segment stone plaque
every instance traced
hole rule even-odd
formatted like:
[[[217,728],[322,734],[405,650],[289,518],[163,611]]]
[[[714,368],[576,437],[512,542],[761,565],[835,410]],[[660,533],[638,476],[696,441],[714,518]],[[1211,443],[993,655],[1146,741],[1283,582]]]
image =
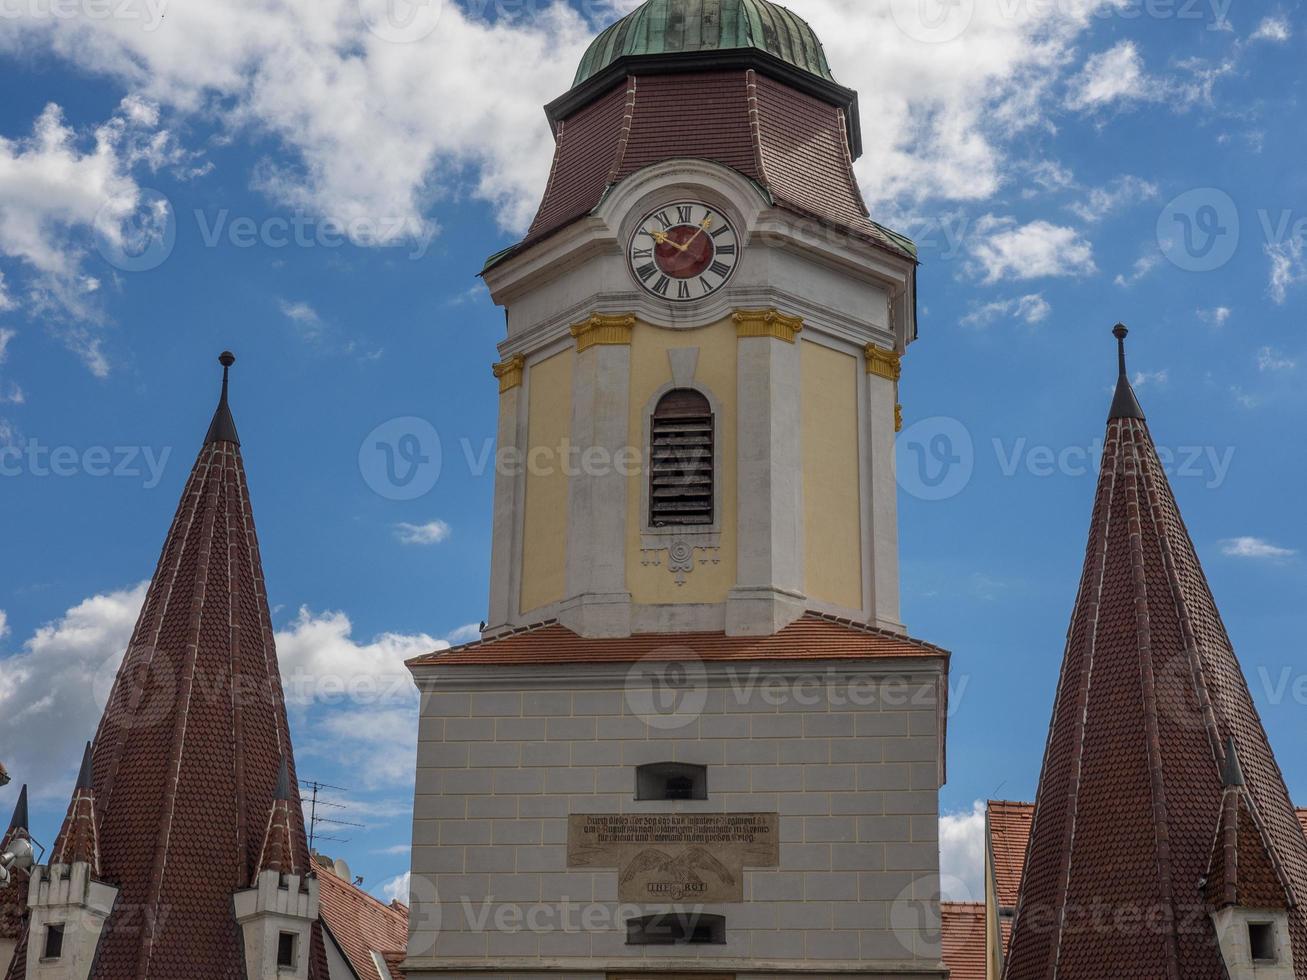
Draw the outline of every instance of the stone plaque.
[[[618,901],[648,904],[684,902],[733,903],[743,902],[743,875],[745,867],[768,868],[779,866],[779,814],[770,813],[639,813],[602,815],[571,815],[568,830],[568,866],[572,868],[618,868]]]

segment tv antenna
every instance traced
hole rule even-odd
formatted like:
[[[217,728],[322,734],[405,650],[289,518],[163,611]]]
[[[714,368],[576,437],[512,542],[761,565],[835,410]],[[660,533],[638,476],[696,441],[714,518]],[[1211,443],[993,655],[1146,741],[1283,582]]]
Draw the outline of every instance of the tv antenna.
[[[346,788],[315,781],[301,781],[301,787],[310,790],[308,847],[312,854],[316,841],[329,841],[342,844],[349,843],[349,839],[332,834],[322,834],[318,832],[319,825],[326,825],[329,829],[340,828],[348,828],[365,829],[364,825],[321,815],[318,810],[343,811],[347,809],[347,805],[322,798],[322,792],[326,790],[341,793],[349,792]]]

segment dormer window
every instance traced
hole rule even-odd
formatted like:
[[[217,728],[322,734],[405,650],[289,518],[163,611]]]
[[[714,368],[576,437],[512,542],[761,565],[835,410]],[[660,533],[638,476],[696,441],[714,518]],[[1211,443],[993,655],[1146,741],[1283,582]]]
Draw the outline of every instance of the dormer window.
[[[706,766],[680,763],[654,763],[637,767],[637,788],[636,799],[643,801],[672,800],[704,800],[708,799],[707,780],[707,770]]]
[[[714,463],[715,423],[710,403],[702,393],[692,389],[674,389],[661,398],[654,412],[650,432],[650,525],[655,528],[674,526],[710,527],[715,520],[714,505],[715,480]]]

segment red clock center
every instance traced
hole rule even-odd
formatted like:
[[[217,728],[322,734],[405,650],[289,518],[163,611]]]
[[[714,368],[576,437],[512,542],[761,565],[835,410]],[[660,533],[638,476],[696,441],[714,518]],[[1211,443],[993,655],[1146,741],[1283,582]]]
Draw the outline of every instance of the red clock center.
[[[669,228],[663,241],[655,247],[655,257],[660,270],[670,277],[678,279],[692,279],[701,275],[711,266],[715,257],[715,250],[710,233],[698,225],[679,225]]]

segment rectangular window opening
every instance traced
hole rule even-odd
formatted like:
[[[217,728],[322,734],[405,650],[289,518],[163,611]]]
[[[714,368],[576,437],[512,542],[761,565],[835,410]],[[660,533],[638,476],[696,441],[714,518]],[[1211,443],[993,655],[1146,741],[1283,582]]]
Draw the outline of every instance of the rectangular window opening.
[[[65,929],[65,924],[51,924],[46,927],[44,949],[42,959],[51,960],[56,960],[62,957]]]
[[[1275,925],[1271,923],[1249,923],[1248,928],[1250,951],[1253,960],[1257,962],[1275,962],[1277,957]]]
[[[634,918],[627,921],[627,945],[724,945],[726,941],[726,919],[719,915],[687,913],[665,913]]]
[[[647,764],[637,767],[636,799],[644,801],[667,800],[708,800],[707,766],[669,762]]]
[[[297,964],[297,936],[293,933],[282,932],[279,936],[277,962],[279,968],[295,969]]]

